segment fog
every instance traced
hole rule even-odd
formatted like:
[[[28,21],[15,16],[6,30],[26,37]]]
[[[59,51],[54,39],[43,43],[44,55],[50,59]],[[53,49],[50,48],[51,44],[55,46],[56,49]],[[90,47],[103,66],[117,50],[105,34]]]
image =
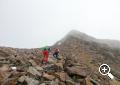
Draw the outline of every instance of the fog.
[[[119,6],[120,2],[119,0],[0,0],[0,46],[7,46],[12,47],[27,48],[40,47],[48,45],[52,45],[66,35],[70,30],[75,29],[97,38],[104,39],[109,39],[120,40],[120,4]]]

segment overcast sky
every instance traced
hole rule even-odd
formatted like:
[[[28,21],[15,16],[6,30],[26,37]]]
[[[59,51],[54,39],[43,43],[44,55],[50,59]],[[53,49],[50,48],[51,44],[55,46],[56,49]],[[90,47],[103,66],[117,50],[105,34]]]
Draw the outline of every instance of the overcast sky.
[[[40,47],[46,45],[51,45],[55,43],[55,42],[59,40],[67,34],[70,30],[75,29],[88,34],[97,38],[109,39],[113,39],[120,40],[120,0],[0,0],[0,46],[5,46],[14,47],[25,48]]]

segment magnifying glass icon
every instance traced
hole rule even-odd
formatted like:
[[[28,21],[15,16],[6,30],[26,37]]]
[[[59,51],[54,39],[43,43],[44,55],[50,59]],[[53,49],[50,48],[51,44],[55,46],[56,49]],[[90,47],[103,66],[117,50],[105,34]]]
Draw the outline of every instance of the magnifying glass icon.
[[[99,72],[103,75],[105,76],[106,74],[110,79],[114,79],[114,77],[110,72],[111,69],[110,68],[107,64],[102,64],[99,68]]]

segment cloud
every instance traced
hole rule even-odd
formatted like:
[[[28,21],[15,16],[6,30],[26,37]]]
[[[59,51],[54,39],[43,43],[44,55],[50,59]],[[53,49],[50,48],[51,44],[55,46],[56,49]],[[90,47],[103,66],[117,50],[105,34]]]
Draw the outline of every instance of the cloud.
[[[120,1],[118,0],[56,0],[7,0],[0,0],[0,12],[1,10],[0,17],[0,45],[10,46],[15,47],[24,47],[29,48],[34,47],[38,47],[46,45],[51,45],[53,44],[60,39],[66,35],[70,30],[75,29],[80,30],[78,31],[84,32],[95,37],[100,38],[104,38],[115,39],[120,40],[120,34],[119,36],[120,30],[119,31],[120,25],[119,26],[120,21],[120,5],[119,7]]]

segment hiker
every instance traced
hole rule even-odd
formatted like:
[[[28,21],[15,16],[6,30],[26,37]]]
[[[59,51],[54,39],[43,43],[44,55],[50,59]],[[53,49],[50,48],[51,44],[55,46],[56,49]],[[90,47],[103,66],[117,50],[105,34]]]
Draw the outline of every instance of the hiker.
[[[60,49],[56,48],[53,54],[53,57],[59,60],[60,60],[59,55],[59,50]]]
[[[51,51],[51,48],[49,46],[48,50],[50,54]]]
[[[48,61],[49,53],[47,49],[45,48],[42,52],[42,53],[44,57],[42,61],[42,63],[48,63]]]

